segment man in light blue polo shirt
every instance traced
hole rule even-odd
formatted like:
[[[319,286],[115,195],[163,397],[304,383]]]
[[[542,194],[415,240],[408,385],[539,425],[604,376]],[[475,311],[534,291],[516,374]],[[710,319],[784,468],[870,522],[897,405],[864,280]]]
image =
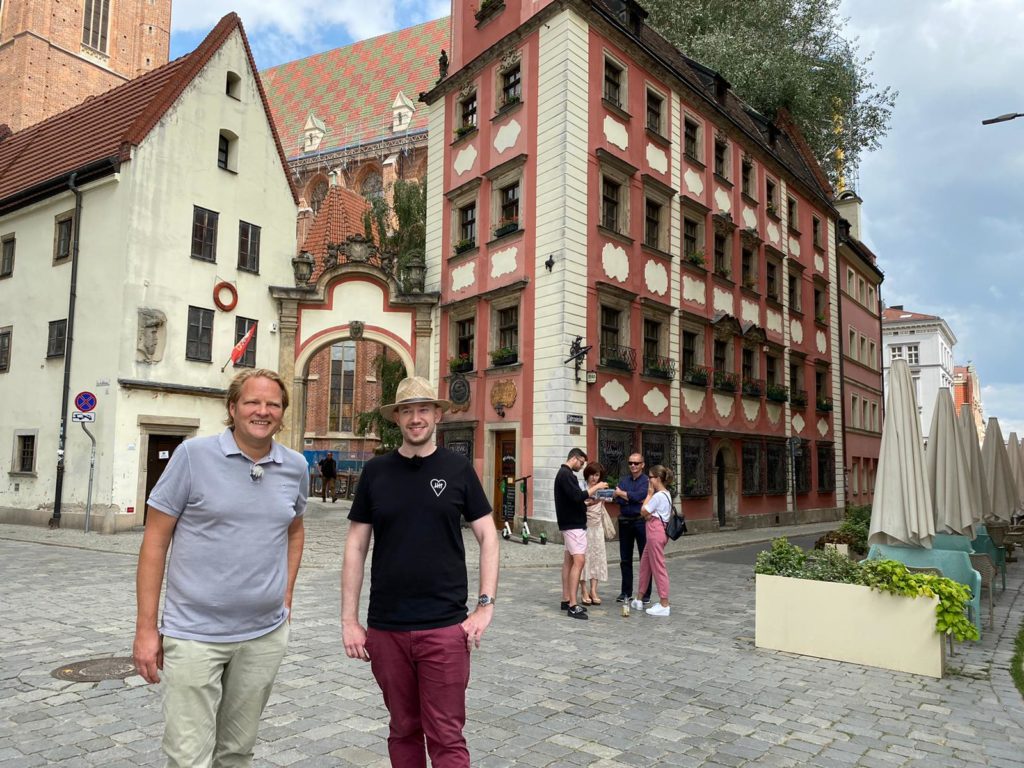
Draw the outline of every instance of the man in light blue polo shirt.
[[[274,442],[288,404],[288,394],[277,372],[255,368],[236,375],[227,392],[228,429],[219,435],[189,439],[176,450],[148,500],[147,522],[137,570],[137,622],[133,653],[140,675],[149,683],[159,682],[163,670],[165,730],[163,745],[169,768],[204,766],[227,768],[251,765],[258,725],[287,645],[292,594],[304,543],[303,515],[308,491],[307,465],[302,455]],[[165,563],[167,567],[167,585],[162,622],[158,629],[157,616]]]

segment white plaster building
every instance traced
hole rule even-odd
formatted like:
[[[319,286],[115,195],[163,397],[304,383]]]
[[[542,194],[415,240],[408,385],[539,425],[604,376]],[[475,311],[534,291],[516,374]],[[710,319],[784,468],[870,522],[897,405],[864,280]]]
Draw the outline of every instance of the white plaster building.
[[[144,499],[176,444],[189,435],[218,433],[224,417],[223,393],[235,370],[220,371],[235,344],[254,321],[259,326],[242,365],[278,367],[277,305],[267,287],[292,284],[297,202],[240,19],[229,13],[193,53],[0,141],[0,366],[0,520],[47,519],[55,503],[62,397],[68,392],[67,419],[75,412],[74,394],[84,390],[96,395],[95,422],[88,425],[97,440],[92,527],[112,531],[143,523]],[[78,423],[68,422],[61,510],[63,525],[81,525],[87,494],[91,442]],[[77,275],[73,313],[68,310],[74,271]]]
[[[952,330],[941,317],[905,311],[902,305],[895,305],[884,309],[882,321],[883,366],[885,391],[888,392],[888,373],[893,359],[906,359],[912,372],[921,420],[922,436],[927,443],[935,402],[940,388],[952,389],[954,382],[954,366],[953,349],[957,340]]]

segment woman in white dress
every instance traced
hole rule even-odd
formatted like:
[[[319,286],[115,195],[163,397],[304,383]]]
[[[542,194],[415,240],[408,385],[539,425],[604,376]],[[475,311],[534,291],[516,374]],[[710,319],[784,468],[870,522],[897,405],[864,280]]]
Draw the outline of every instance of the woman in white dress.
[[[584,569],[581,574],[581,600],[584,605],[601,605],[602,601],[598,593],[598,582],[608,580],[608,570],[603,522],[605,511],[604,502],[593,498],[587,501],[587,546]],[[605,471],[601,464],[592,461],[583,470],[584,483],[589,487],[605,479]]]

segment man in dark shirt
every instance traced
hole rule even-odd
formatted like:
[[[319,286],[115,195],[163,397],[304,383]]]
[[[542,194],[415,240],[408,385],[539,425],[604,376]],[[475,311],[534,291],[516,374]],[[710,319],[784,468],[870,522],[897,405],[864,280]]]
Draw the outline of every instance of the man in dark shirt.
[[[647,496],[649,483],[647,474],[644,470],[644,459],[642,455],[634,452],[628,458],[629,476],[623,477],[615,490],[615,501],[620,505],[619,526],[619,536],[621,587],[617,602],[629,601],[633,593],[633,569],[632,562],[634,542],[638,550],[638,560],[642,556],[646,543],[646,525],[641,516],[641,507]],[[646,603],[650,598],[650,589],[641,597]]]
[[[607,488],[607,483],[602,481],[585,490],[581,486],[576,475],[586,464],[587,456],[580,448],[572,448],[569,453],[566,461],[557,471],[554,484],[554,503],[557,523],[565,544],[565,551],[561,573],[562,583],[562,609],[567,611],[569,617],[584,620],[588,618],[586,609],[578,605],[576,599],[580,576],[585,563],[586,547],[586,506],[588,500],[596,490]]]
[[[326,501],[327,488],[330,486],[332,499],[333,504],[336,500],[336,489],[337,467],[333,454],[329,451],[324,459],[319,462],[322,478],[322,483],[321,487],[322,493],[322,501]]]
[[[399,425],[403,442],[397,450],[371,460],[363,469],[351,510],[342,571],[342,632],[346,655],[369,662],[391,717],[388,748],[392,766],[399,768],[426,768],[428,751],[433,768],[470,768],[469,755],[463,733],[471,649],[477,647],[492,618],[498,575],[498,541],[488,501],[473,466],[460,455],[434,444],[434,430],[449,402],[437,399],[428,380],[411,376],[398,384],[395,403],[381,407],[381,415]],[[468,582],[461,523],[468,522],[480,546],[479,596],[472,601],[474,610],[467,615]],[[371,534],[374,544],[366,629],[358,620],[359,599]]]

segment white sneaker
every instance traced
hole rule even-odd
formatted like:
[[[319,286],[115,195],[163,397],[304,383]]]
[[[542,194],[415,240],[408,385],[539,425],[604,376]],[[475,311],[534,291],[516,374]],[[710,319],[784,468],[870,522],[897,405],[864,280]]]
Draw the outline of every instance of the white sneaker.
[[[646,614],[653,616],[666,617],[670,616],[670,606],[663,606],[659,603],[654,605],[646,610]]]
[[[639,599],[634,599],[630,601],[630,607],[636,610],[642,610],[644,607],[644,603]]]

